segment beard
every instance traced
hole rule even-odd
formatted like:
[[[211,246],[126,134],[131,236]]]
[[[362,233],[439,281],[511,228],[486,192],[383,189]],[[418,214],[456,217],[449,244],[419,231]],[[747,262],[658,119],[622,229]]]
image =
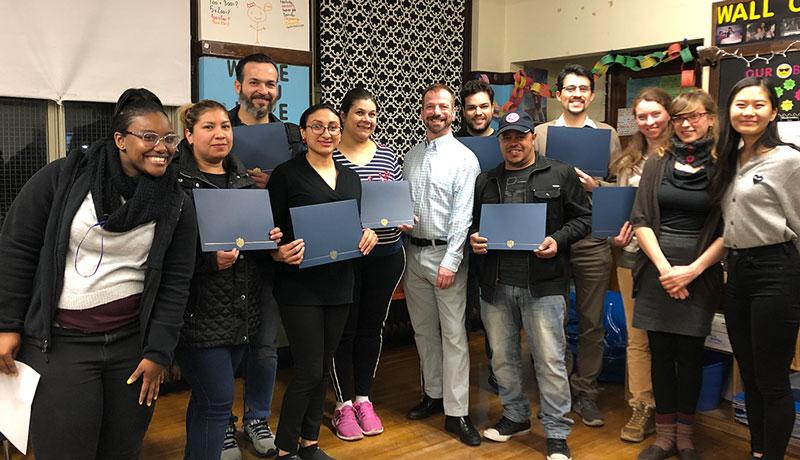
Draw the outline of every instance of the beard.
[[[452,120],[450,120],[446,117],[429,117],[424,120],[424,125],[428,131],[434,134],[438,134],[448,129],[452,125]],[[432,122],[440,120],[444,122],[441,128],[434,126]]]
[[[488,131],[491,127],[491,123],[490,120],[485,120],[481,123],[484,123],[484,127],[480,128],[471,120],[465,120],[469,130],[473,133],[478,135],[482,135]]]
[[[268,95],[263,96],[261,95],[255,95],[249,98],[242,92],[239,95],[239,104],[251,115],[258,120],[266,117],[273,111],[275,101]],[[263,107],[256,106],[252,101],[254,99],[262,99],[267,101],[267,105]]]

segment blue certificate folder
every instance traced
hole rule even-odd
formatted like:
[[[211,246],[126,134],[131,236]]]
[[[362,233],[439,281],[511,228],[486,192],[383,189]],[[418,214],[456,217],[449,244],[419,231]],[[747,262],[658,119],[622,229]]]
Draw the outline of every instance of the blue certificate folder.
[[[480,236],[488,238],[488,250],[538,250],[546,235],[546,222],[547,204],[541,203],[510,203],[508,204],[483,204],[481,210],[481,219],[479,231]]]
[[[202,251],[206,252],[237,249],[244,251],[249,250],[277,249],[277,244],[268,237],[274,226],[268,191],[253,189],[194,189],[193,191],[201,242]]]
[[[249,169],[258,168],[265,172],[271,172],[275,167],[291,158],[291,153],[287,138],[284,124],[279,122],[272,122],[265,124],[238,126],[233,128],[233,143],[231,154],[237,158]]]
[[[462,137],[457,139],[472,151],[478,159],[480,166],[481,172],[493,169],[504,162],[497,137],[495,136],[476,136],[472,137]]]
[[[630,216],[636,193],[636,187],[600,187],[594,189],[592,195],[592,236],[600,238],[613,237],[618,235],[620,229],[625,222],[630,220]]]
[[[546,156],[573,165],[593,177],[606,177],[608,173],[608,167],[610,152],[610,139],[611,131],[607,129],[577,128],[550,126],[547,131]]]
[[[409,181],[362,181],[361,222],[363,227],[375,229],[380,228],[395,227],[403,224],[414,225]]]
[[[304,240],[305,248],[304,257],[300,265],[300,269],[359,257],[363,254],[358,248],[362,231],[356,199],[334,202],[290,208],[290,212],[294,231],[295,238]]]

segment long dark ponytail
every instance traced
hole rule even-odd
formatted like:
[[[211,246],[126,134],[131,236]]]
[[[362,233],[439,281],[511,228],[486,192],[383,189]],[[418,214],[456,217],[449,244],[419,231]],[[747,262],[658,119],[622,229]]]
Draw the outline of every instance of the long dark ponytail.
[[[713,204],[721,205],[723,197],[734,178],[736,173],[741,135],[732,126],[730,120],[730,109],[737,94],[745,88],[753,86],[760,86],[768,96],[772,109],[778,109],[778,99],[776,93],[772,90],[773,84],[769,78],[761,77],[749,77],[741,80],[735,84],[729,93],[725,107],[725,112],[722,116],[721,127],[717,152],[718,158],[709,190]],[[783,142],[778,134],[777,118],[769,122],[765,130],[755,143],[755,149],[769,149],[782,145],[790,146],[800,151],[794,144]]]

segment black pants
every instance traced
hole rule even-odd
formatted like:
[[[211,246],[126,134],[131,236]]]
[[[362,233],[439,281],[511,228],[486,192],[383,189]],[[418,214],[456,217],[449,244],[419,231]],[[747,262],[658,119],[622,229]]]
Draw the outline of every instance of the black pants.
[[[318,440],[326,388],[326,379],[332,358],[337,347],[348,316],[350,304],[332,306],[303,306],[279,305],[280,314],[288,340],[294,364],[294,375],[285,392],[276,435],[276,446],[284,451],[296,453],[299,439]]]
[[[739,365],[744,388],[752,451],[764,453],[764,459],[783,459],[794,426],[795,408],[789,380],[790,364],[794,355],[800,314],[800,256],[792,243],[743,250],[730,250],[728,255],[729,271],[725,299],[726,324],[734,353]]]
[[[396,253],[385,256],[371,256],[361,259],[356,274],[356,301],[350,309],[346,325],[334,357],[330,373],[337,400],[341,402],[351,400],[356,396],[369,396],[379,360],[383,341],[383,330],[391,302],[392,295],[402,276],[405,265],[405,251],[402,249]]]
[[[695,413],[702,382],[703,358],[704,343],[705,337],[696,337],[664,332],[648,331],[649,342],[651,355],[651,374],[653,389],[656,405],[656,414],[671,414],[680,413],[690,415]]]
[[[138,459],[145,434],[154,408],[138,404],[142,378],[129,386],[126,382],[141,361],[139,326],[134,324],[109,333],[87,334],[55,328],[48,353],[44,353],[37,347],[25,343],[18,358],[41,374],[31,413],[31,441],[36,458],[40,460],[59,459],[81,460],[98,459]]]

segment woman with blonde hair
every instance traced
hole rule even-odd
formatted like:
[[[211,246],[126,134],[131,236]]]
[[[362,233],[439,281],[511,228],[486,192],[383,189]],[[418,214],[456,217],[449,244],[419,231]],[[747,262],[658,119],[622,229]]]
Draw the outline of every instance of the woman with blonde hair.
[[[625,441],[640,442],[655,430],[654,419],[654,411],[655,405],[650,374],[650,354],[647,332],[632,326],[634,305],[632,269],[639,249],[638,241],[633,235],[632,226],[627,221],[620,231],[619,235],[612,240],[615,251],[617,266],[617,277],[623,301],[627,325],[626,370],[627,388],[630,394],[629,403],[632,409],[632,416],[626,425],[622,428],[620,436]],[[638,128],[620,157],[610,165],[610,170],[617,178],[619,186],[631,186],[638,187],[645,161],[649,157],[664,149],[672,133],[669,114],[671,106],[671,98],[667,92],[657,87],[649,87],[641,90],[633,100],[633,110]]]
[[[704,341],[709,332],[714,311],[720,305],[722,290],[722,269],[719,261],[724,252],[719,208],[711,203],[709,186],[716,160],[714,125],[716,121],[716,104],[706,92],[698,89],[685,92],[674,98],[670,113],[675,134],[662,154],[649,157],[644,166],[632,214],[632,223],[641,248],[634,269],[634,296],[636,303],[633,318],[633,327],[647,330],[651,355],[651,373],[655,402],[657,440],[640,454],[639,460],[663,459],[677,454],[683,460],[699,458],[692,443],[694,416],[702,380],[703,350]]]

